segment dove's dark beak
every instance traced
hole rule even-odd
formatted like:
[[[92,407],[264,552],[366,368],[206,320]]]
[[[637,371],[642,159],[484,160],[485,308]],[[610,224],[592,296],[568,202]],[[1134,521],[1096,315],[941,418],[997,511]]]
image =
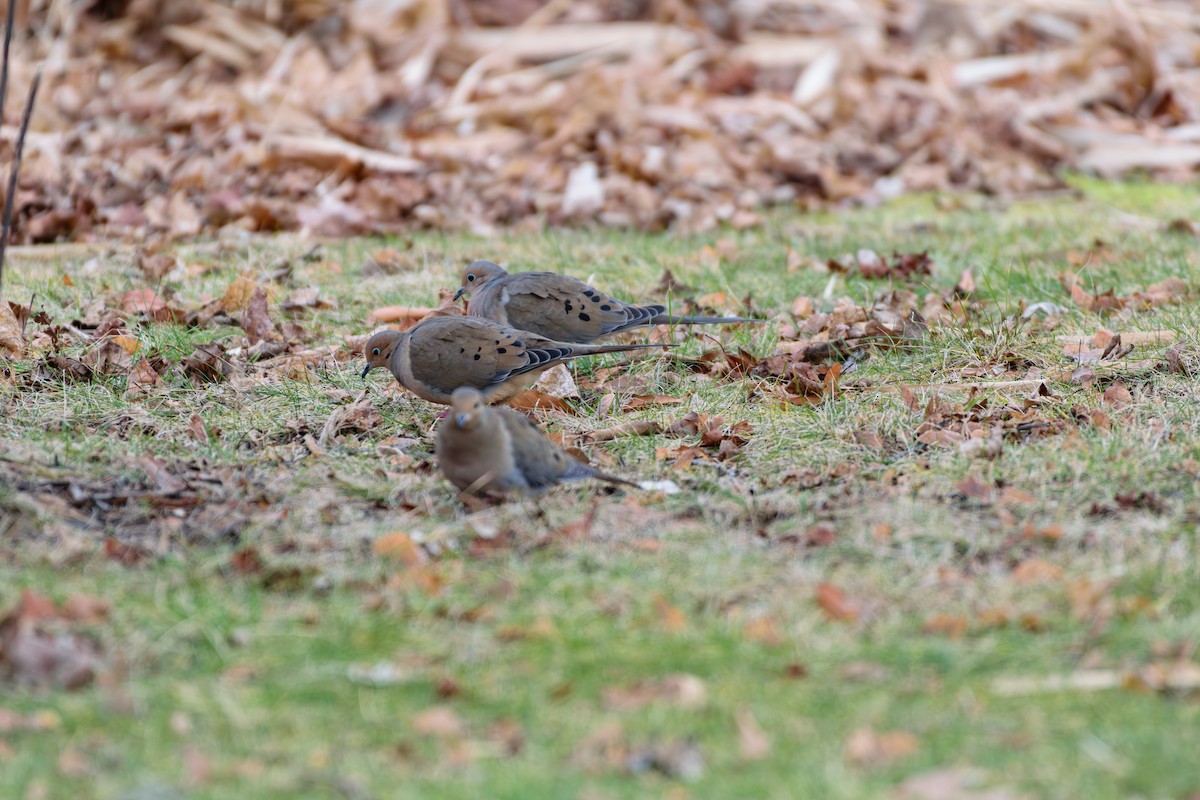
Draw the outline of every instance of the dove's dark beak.
[[[467,423],[469,419],[469,415],[465,413],[460,413],[455,415],[455,421],[457,425],[460,429],[466,427]]]
[[[371,363],[367,363],[363,369],[361,375],[364,380],[372,367]]]
[[[457,302],[462,296],[466,291],[466,287],[464,286],[459,288],[453,297],[453,301]]]

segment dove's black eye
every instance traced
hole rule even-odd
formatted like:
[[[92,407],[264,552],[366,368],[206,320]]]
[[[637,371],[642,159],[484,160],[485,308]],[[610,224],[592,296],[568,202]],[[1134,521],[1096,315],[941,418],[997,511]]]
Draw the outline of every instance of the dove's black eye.
[[[372,355],[376,356],[380,355],[380,348],[377,347],[372,349]]]
[[[470,282],[474,282],[476,278],[477,277],[473,274],[468,274],[466,279]]]

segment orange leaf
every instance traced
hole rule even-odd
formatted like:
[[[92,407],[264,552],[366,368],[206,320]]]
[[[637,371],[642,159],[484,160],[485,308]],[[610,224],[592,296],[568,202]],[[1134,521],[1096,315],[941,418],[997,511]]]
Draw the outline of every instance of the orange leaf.
[[[1034,558],[1022,562],[1013,570],[1012,575],[1013,580],[1019,583],[1036,583],[1061,579],[1064,570],[1059,566],[1047,562],[1040,559]]]
[[[373,540],[372,547],[373,552],[380,557],[393,559],[402,562],[405,566],[412,567],[417,566],[424,561],[424,556],[408,534],[401,532],[394,532]]]
[[[819,583],[816,590],[816,602],[831,620],[852,621],[857,620],[861,612],[857,604],[848,599],[843,590],[829,583]]]
[[[658,615],[661,626],[667,631],[673,633],[681,631],[687,627],[687,620],[683,611],[672,604],[662,595],[656,595],[653,600],[654,607]]]
[[[528,389],[510,399],[507,403],[511,408],[522,411],[531,411],[537,409],[552,409],[564,413],[575,414],[573,407],[561,398],[532,389]]]
[[[940,634],[952,638],[961,638],[967,631],[968,623],[967,618],[961,615],[937,614],[927,620],[923,627],[923,631],[928,634]]]

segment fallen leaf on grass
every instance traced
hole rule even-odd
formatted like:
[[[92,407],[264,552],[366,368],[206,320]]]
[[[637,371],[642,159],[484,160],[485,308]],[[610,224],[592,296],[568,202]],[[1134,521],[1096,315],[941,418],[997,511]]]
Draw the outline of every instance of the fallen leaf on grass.
[[[61,609],[61,616],[66,620],[94,623],[107,619],[111,610],[111,605],[109,601],[103,598],[84,594],[75,594],[70,596],[64,602]]]
[[[202,444],[208,444],[210,440],[208,432],[202,418],[198,415],[193,414],[190,419],[186,429],[187,436],[192,439]]]
[[[520,723],[510,719],[502,719],[492,724],[488,730],[487,739],[497,747],[501,756],[510,758],[519,755],[524,748],[526,740],[526,735]]]
[[[982,482],[974,477],[970,476],[954,484],[955,489],[959,492],[963,494],[965,498],[978,501],[982,503],[990,503],[992,500],[993,490],[991,486]]]
[[[743,634],[748,638],[770,646],[780,645],[785,640],[775,620],[770,617],[758,617],[747,623],[743,628]]]
[[[857,620],[861,612],[860,605],[849,599],[843,590],[829,583],[821,583],[817,586],[815,595],[817,604],[831,620],[851,622]]]
[[[654,596],[653,601],[654,609],[658,616],[661,627],[668,632],[674,633],[684,630],[687,626],[687,620],[683,611],[669,602],[665,597],[660,594]]]
[[[24,349],[24,338],[21,331],[21,326],[8,303],[0,299],[0,350],[6,351],[9,356],[15,357],[20,356]]]
[[[41,732],[57,730],[62,726],[62,720],[55,711],[45,710],[23,715],[8,709],[0,708],[0,733],[7,733],[24,731],[33,732]]]
[[[80,749],[69,746],[63,749],[59,754],[57,765],[59,774],[69,778],[79,778],[89,774],[91,770],[91,766],[87,757]]]
[[[121,310],[129,314],[136,314],[145,319],[157,322],[165,322],[182,323],[188,315],[180,309],[170,306],[168,302],[149,288],[129,291],[122,296],[120,304]]]
[[[747,442],[752,430],[750,423],[743,421],[727,426],[723,418],[693,412],[671,424],[666,430],[667,435],[685,435],[689,433],[699,433],[701,439],[694,445],[675,448],[658,448],[655,455],[660,459],[672,458],[676,467],[687,468],[696,458],[715,461],[725,461],[738,454]]]
[[[906,779],[895,789],[896,800],[1021,800],[1026,797],[1007,787],[988,785],[989,779],[985,771],[972,767],[951,767],[921,772]]]
[[[134,364],[127,378],[127,386],[126,393],[127,397],[134,399],[148,394],[150,390],[162,384],[161,375],[154,369],[149,358],[141,358]]]
[[[164,494],[178,494],[188,489],[188,484],[173,474],[162,459],[152,456],[145,456],[137,460],[138,465],[152,482],[157,486],[158,491]]]
[[[383,421],[382,415],[376,410],[371,400],[364,397],[355,402],[335,408],[323,425],[317,439],[321,448],[328,447],[336,436],[345,433],[368,433],[376,429]]]
[[[559,397],[542,392],[535,389],[527,389],[506,402],[508,406],[520,411],[533,411],[539,409],[552,409],[562,413],[574,415],[575,411],[571,405]]]
[[[1106,312],[1117,311],[1127,308],[1144,309],[1182,302],[1187,296],[1188,284],[1181,279],[1172,277],[1147,287],[1144,291],[1136,291],[1128,296],[1117,296],[1112,288],[1098,294],[1090,292],[1083,288],[1078,273],[1062,273],[1059,280],[1077,306],[1086,311],[1093,312]]]
[[[624,412],[630,412],[653,406],[670,405],[680,404],[684,402],[683,398],[663,395],[638,395],[630,398],[621,409]]]
[[[611,441],[628,436],[656,435],[662,432],[662,427],[657,422],[649,420],[631,420],[609,428],[582,433],[579,438],[586,443],[597,443]]]
[[[765,758],[771,750],[771,741],[758,724],[752,712],[747,709],[739,709],[734,715],[739,737],[739,756],[746,761],[756,761]]]
[[[830,546],[836,542],[837,538],[837,530],[830,523],[818,523],[808,528],[801,539],[804,546],[813,548]]]
[[[428,314],[433,313],[433,308],[426,306],[382,306],[367,314],[367,325],[381,325],[385,324],[394,325],[397,330],[405,330],[414,325]]]
[[[683,709],[699,709],[707,703],[707,688],[703,680],[692,674],[678,673],[658,679],[643,680],[626,687],[611,687],[604,690],[602,695],[605,706],[610,710],[625,711],[637,710],[652,704],[659,703]]]
[[[89,369],[92,377],[103,375],[127,375],[132,365],[132,360],[128,351],[117,342],[117,339],[127,337],[111,337],[105,336],[89,349],[80,361],[85,366]]]
[[[94,644],[54,623],[64,620],[50,601],[26,590],[16,608],[0,620],[0,682],[10,685],[79,689],[93,682],[99,665],[99,652]]]
[[[333,307],[331,302],[321,299],[319,287],[311,286],[295,290],[282,304],[282,308],[286,311],[295,311],[307,308],[326,309]]]
[[[553,397],[562,399],[569,398],[575,398],[579,396],[578,388],[569,368],[566,364],[558,364],[541,374],[531,388],[537,391]]]
[[[1121,381],[1117,381],[1112,384],[1104,391],[1103,398],[1105,403],[1112,406],[1118,410],[1132,403],[1133,399],[1129,391]]]
[[[1151,663],[1127,676],[1123,682],[1123,687],[1130,690],[1151,691],[1174,695],[1191,695],[1200,690],[1200,664],[1182,659],[1176,659],[1171,661]]]
[[[442,705],[432,707],[414,715],[411,721],[411,726],[414,732],[439,738],[455,738],[465,736],[468,727],[454,709],[448,706]]]
[[[372,543],[372,550],[378,556],[398,561],[408,567],[415,567],[421,565],[426,560],[424,554],[408,534],[401,532],[394,532],[375,539]]]
[[[938,634],[953,638],[961,638],[966,634],[968,627],[968,620],[964,615],[938,614],[927,619],[923,626],[923,632],[929,634]]]
[[[864,249],[858,251],[855,258],[859,273],[866,279],[903,279],[912,276],[928,276],[932,274],[932,262],[927,251],[916,253],[894,253],[888,262],[873,251]]]
[[[282,339],[270,317],[266,292],[260,287],[256,287],[248,299],[242,312],[241,325],[246,334],[248,343],[253,347],[261,342],[278,340]]]
[[[136,266],[141,270],[148,281],[152,283],[158,283],[180,263],[175,255],[168,253],[156,253],[152,254],[140,248],[135,253]]]
[[[255,291],[265,291],[268,295],[275,290],[271,287],[264,287],[249,277],[243,276],[237,276],[227,287],[220,301],[220,307],[227,314],[232,315],[241,313],[247,305]]]
[[[888,668],[875,662],[865,661],[855,661],[845,664],[839,672],[840,676],[844,679],[855,682],[878,683],[886,679],[889,675]]]
[[[395,275],[401,272],[417,270],[419,266],[418,261],[409,250],[401,251],[391,247],[379,249],[371,253],[361,268],[364,276],[383,275]]]
[[[1177,659],[1172,661],[1152,663],[1131,672],[1105,669],[1095,670],[1081,670],[1063,675],[1009,677],[996,680],[992,685],[992,693],[1004,697],[1018,697],[1050,693],[1106,691],[1121,688],[1133,691],[1152,691],[1169,694],[1186,695],[1200,691],[1200,666],[1194,662]]]
[[[1033,558],[1020,563],[1012,572],[1012,578],[1015,582],[1027,584],[1055,581],[1062,578],[1063,570],[1060,566],[1049,563],[1041,559]]]
[[[222,343],[212,342],[198,346],[194,352],[180,362],[180,366],[186,375],[194,380],[199,380],[207,382],[219,381],[233,373],[233,366]]]
[[[153,553],[145,548],[134,545],[123,543],[113,537],[109,537],[104,540],[103,551],[105,557],[118,562],[125,566],[136,566],[148,559],[153,557]]]
[[[892,731],[876,732],[870,729],[859,729],[852,733],[844,747],[844,759],[852,765],[860,767],[873,767],[884,766],[898,760],[914,755],[919,750],[919,741],[915,735],[906,731]]]
[[[251,546],[240,549],[230,556],[230,565],[237,574],[244,576],[259,575],[264,571],[265,565],[261,555],[257,548]]]
[[[462,314],[461,308],[451,302],[444,302],[437,307],[397,306],[389,306],[377,308],[368,314],[367,325],[375,325],[386,324],[398,330],[404,330],[415,325],[424,319],[436,316],[453,316]]]

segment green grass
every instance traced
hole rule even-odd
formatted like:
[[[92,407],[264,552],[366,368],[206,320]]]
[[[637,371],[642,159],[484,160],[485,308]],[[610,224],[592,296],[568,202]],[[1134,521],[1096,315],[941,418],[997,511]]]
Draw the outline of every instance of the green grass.
[[[1200,213],[1196,188],[1077,181],[1078,196],[1010,203],[911,197],[879,209],[810,216],[774,215],[762,230],[686,238],[594,231],[506,234],[494,239],[424,233],[407,242],[330,242],[317,262],[296,263],[292,286],[317,285],[335,307],[298,314],[310,350],[308,381],[267,361],[224,383],[203,386],[170,369],[150,397],[126,400],[124,376],[70,384],[31,357],[7,363],[0,387],[0,607],[12,607],[24,588],[55,598],[94,594],[112,602],[111,618],[82,628],[103,645],[110,676],[77,693],[4,687],[0,708],[44,719],[38,730],[0,730],[0,796],[176,797],[880,797],[914,774],[962,765],[984,769],[990,783],[1030,797],[1185,798],[1200,790],[1194,740],[1200,717],[1195,695],[1125,689],[1004,694],[998,682],[1099,670],[1129,674],[1188,650],[1200,635],[1197,541],[1200,408],[1194,379],[1160,367],[1166,344],[1142,344],[1087,385],[1072,382],[1060,336],[1171,330],[1177,343],[1197,348],[1197,239],[1163,231],[1165,221]],[[693,409],[753,425],[744,451],[725,464],[680,470],[655,455],[691,439],[633,436],[584,449],[618,475],[676,480],[683,493],[637,497],[576,485],[543,498],[544,521],[521,502],[469,516],[431,466],[433,408],[372,375],[368,396],[383,423],[312,447],[328,418],[364,390],[344,336],[367,334],[366,313],[385,303],[430,304],[470,258],[570,272],[626,299],[649,299],[664,267],[702,294],[724,290],[774,316],[805,294],[826,310],[842,295],[868,306],[889,289],[947,292],[969,268],[978,285],[972,317],[902,348],[869,350],[836,396],[817,406],[786,408],[748,379],[711,379],[655,358],[628,367],[636,392],[676,395],[686,403],[596,417],[603,392],[584,388],[577,416],[544,416],[546,428],[576,434],[634,417],[668,422]],[[1043,377],[1053,394],[1032,414],[1062,424],[1057,435],[1006,439],[1001,457],[988,461],[915,441],[923,415],[905,407],[898,385],[960,409],[969,396],[952,384]],[[12,262],[5,293],[67,324],[92,301],[146,285],[130,256],[118,251],[85,268],[85,258]],[[203,273],[164,282],[185,310],[221,294],[237,273],[262,274],[309,245],[282,238],[225,248],[180,247],[183,262],[208,265]],[[931,252],[935,274],[902,284],[786,267],[788,249],[822,260],[861,249]],[[1091,290],[1127,294],[1174,275],[1192,286],[1186,302],[1104,316],[1075,309],[1057,276],[1076,271]],[[130,333],[173,365],[205,341],[242,345],[240,328],[130,324]],[[706,694],[697,708],[660,700],[629,710],[605,701],[613,690],[680,672],[700,677]],[[691,741],[705,760],[697,780],[627,770],[630,752]],[[200,502],[174,511],[145,498],[144,455],[156,455],[199,488]],[[847,741],[859,730],[909,732],[917,750],[892,760],[847,758]],[[780,335],[777,322],[709,332],[727,349],[770,355]],[[417,569],[374,554],[372,541],[395,531],[423,542],[433,558]],[[384,246],[407,248],[418,268],[381,278],[361,274],[367,253]],[[819,583],[837,585],[861,612],[855,622],[832,622],[814,599]],[[761,761],[742,757],[736,718],[749,712],[772,744]],[[1070,308],[1057,325],[1013,323],[1022,306],[1046,300]],[[449,736],[423,730],[421,713],[446,705],[464,725]],[[135,567],[104,557],[106,537],[154,554]],[[543,539],[595,504],[599,513],[586,535]],[[984,389],[973,402],[1021,407],[1027,388]],[[350,677],[383,662],[404,680],[374,687]],[[476,529],[512,529],[515,543],[481,552]],[[243,575],[231,565],[238,549],[255,548],[266,569]],[[1072,408],[1106,410],[1112,429],[1076,424]],[[1099,616],[1072,608],[1083,585],[1097,586]],[[806,531],[822,522],[837,532],[830,546],[804,546]],[[586,740],[616,725],[607,755],[587,754]],[[679,351],[689,358],[716,347],[713,338],[688,336]],[[1101,395],[1118,378],[1133,400],[1116,410]],[[967,627],[959,637],[926,628],[938,614]],[[983,502],[962,492],[968,478],[993,489]],[[193,414],[204,420],[208,443],[186,435]],[[1044,580],[1022,581],[1029,562],[1043,562]],[[580,380],[620,358],[579,365]],[[1058,531],[1055,539],[1024,536],[1025,527]],[[129,503],[71,499],[129,494]],[[786,475],[804,470],[807,489]]]

